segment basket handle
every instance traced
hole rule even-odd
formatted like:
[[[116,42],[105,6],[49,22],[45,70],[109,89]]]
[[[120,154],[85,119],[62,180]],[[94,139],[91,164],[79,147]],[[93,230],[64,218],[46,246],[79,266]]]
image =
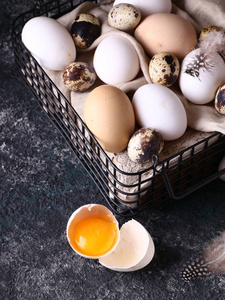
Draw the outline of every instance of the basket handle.
[[[174,192],[170,182],[168,174],[166,168],[165,169],[163,165],[162,167],[159,171],[162,175],[168,192],[171,199],[177,200],[181,200],[181,199],[195,191],[209,183],[214,180],[225,174],[225,168],[211,175],[207,178],[198,183],[193,185],[189,188],[179,194],[178,192],[177,196]]]

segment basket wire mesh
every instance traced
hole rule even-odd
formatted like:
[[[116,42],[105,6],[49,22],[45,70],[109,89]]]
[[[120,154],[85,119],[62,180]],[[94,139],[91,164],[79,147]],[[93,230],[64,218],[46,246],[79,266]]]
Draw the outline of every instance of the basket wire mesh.
[[[153,165],[145,170],[135,173],[126,173],[119,169],[110,159],[98,143],[92,134],[74,109],[23,44],[21,40],[21,34],[24,24],[30,19],[39,15],[44,15],[50,17],[57,18],[73,9],[85,1],[49,1],[48,2],[38,1],[35,8],[18,16],[14,22],[13,26],[12,37],[15,59],[17,65],[20,73],[40,105],[65,139],[83,166],[97,185],[108,204],[115,213],[124,216],[132,216],[149,207],[151,207],[166,200],[172,199],[179,200],[225,173],[225,170],[218,171],[218,166],[219,162],[225,154],[225,141],[224,136],[220,133],[214,133],[209,137],[170,157],[163,161],[159,161],[158,156],[153,156]],[[126,184],[119,180],[121,175],[129,177],[134,177],[137,179],[132,185]],[[129,197],[129,202],[125,200],[123,196]],[[130,191],[130,187],[135,188],[135,192]],[[145,176],[151,171],[151,176]]]

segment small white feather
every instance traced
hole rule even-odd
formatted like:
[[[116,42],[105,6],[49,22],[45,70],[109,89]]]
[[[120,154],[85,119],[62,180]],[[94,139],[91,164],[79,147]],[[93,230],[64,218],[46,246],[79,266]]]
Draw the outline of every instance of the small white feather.
[[[224,231],[217,237],[212,240],[207,246],[203,254],[204,259],[209,271],[216,274],[221,274],[225,273],[225,231]]]

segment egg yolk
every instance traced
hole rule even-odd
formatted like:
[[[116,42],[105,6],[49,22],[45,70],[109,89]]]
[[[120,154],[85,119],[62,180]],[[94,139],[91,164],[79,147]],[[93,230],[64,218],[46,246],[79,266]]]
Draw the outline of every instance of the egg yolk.
[[[72,221],[68,231],[68,235],[70,240],[71,246],[80,253],[84,255],[91,256],[98,256],[103,255],[109,251],[114,245],[116,240],[117,234],[117,228],[116,224],[109,220],[96,216],[91,216],[93,217],[88,217],[83,219],[77,224],[73,225]]]

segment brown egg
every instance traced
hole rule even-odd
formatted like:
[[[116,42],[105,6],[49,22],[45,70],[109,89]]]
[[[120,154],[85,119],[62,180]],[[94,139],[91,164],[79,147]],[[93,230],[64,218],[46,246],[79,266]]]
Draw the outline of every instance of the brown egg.
[[[89,93],[85,101],[84,108],[84,119],[86,124],[98,141],[99,143],[105,151],[117,153],[123,151],[127,147],[129,140],[135,129],[135,118],[133,108],[130,100],[126,94],[121,90],[115,86],[105,85],[99,86]]]
[[[156,54],[160,52],[170,52],[174,54],[180,61],[192,50],[196,47],[197,43],[197,34],[195,29],[191,23],[180,16],[170,13],[158,13],[149,16],[140,23],[136,29],[134,35],[137,40],[143,47],[147,54],[151,57]]]

